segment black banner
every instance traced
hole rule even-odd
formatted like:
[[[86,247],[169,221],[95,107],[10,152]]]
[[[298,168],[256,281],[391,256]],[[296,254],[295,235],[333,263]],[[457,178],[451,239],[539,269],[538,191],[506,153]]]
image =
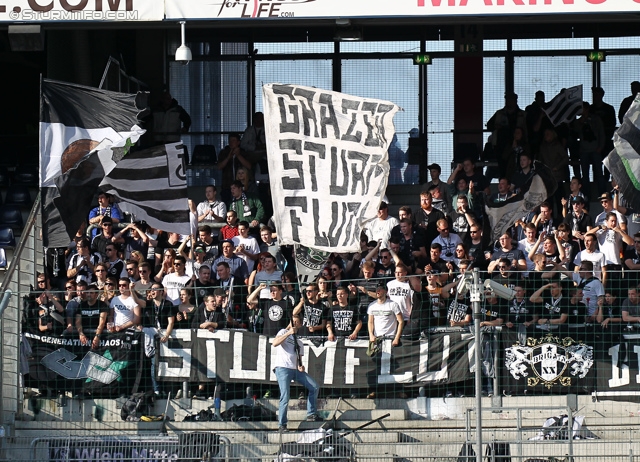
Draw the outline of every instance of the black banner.
[[[29,360],[29,374],[25,377],[27,387],[64,391],[89,392],[95,396],[117,396],[123,393],[129,396],[139,381],[142,370],[143,338],[141,332],[127,331],[113,334],[104,334],[97,349],[93,350],[89,345],[82,345],[78,337],[44,335],[24,333],[31,345],[32,354]]]
[[[461,331],[431,334],[428,339],[414,340],[403,339],[399,347],[391,347],[392,339],[383,341],[381,353],[372,359],[366,355],[369,340],[363,339],[352,341],[343,339],[333,342],[307,338],[301,340],[305,343],[303,362],[307,371],[324,387],[346,388],[351,387],[365,387],[377,384],[402,384],[406,385],[443,384],[463,381],[472,377],[469,359],[469,352],[474,343],[472,335]],[[157,348],[156,372],[160,380],[204,382],[211,381],[254,383],[276,382],[273,366],[276,352],[271,346],[271,339],[261,335],[243,331],[221,330],[212,333],[206,330],[174,330],[176,339],[172,339]]]
[[[558,394],[591,392],[595,389],[596,375],[595,357],[602,340],[593,329],[583,325],[573,328],[565,326],[560,330],[543,330],[538,328],[519,333],[514,329],[504,329],[501,334],[503,359],[500,363],[502,389],[513,394]]]
[[[523,332],[508,328],[495,333],[497,341],[496,366],[500,389],[516,394],[556,394],[597,392],[602,397],[640,395],[640,331],[621,331],[621,326],[610,325],[607,329],[583,325],[566,327],[560,331],[544,331],[538,328]],[[462,329],[445,329],[414,340],[403,338],[400,346],[392,347],[390,339],[382,343],[382,352],[372,359],[366,355],[368,339],[350,341],[346,339],[331,342],[318,338],[305,338],[303,362],[308,372],[325,388],[358,388],[384,384],[399,384],[404,386],[445,385],[472,379],[476,341],[472,334]],[[94,396],[114,396],[132,393],[143,375],[146,379],[150,372],[144,360],[143,332],[128,332],[104,335],[97,350],[81,345],[77,337],[59,337],[26,333],[34,354],[29,359],[29,374],[24,377],[28,387],[65,391],[89,392]],[[276,383],[273,366],[276,350],[271,348],[272,338],[240,330],[219,330],[215,332],[183,329],[175,331],[167,343],[156,342],[156,374],[159,380],[170,382],[201,382]],[[494,334],[486,332],[488,340]]]

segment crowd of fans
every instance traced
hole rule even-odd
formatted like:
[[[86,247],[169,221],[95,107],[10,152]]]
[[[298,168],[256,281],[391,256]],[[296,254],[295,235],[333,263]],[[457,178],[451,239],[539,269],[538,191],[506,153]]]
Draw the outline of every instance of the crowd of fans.
[[[446,182],[440,180],[441,168],[436,163],[428,166],[431,178],[413,204],[399,207],[397,218],[390,215],[387,203],[381,202],[377,216],[362,231],[359,253],[332,254],[314,282],[299,287],[292,248],[278,245],[276,226],[268,217],[252,176],[264,157],[264,132],[258,127],[252,133],[253,150],[242,143],[245,138],[233,133],[220,160],[226,203],[217,199],[217,186],[207,185],[203,202],[190,204],[194,231],[189,237],[154,229],[141,222],[129,222],[106,192],[98,194],[98,204],[67,249],[47,251],[47,273],[39,275],[33,295],[33,316],[27,318],[25,329],[79,337],[81,343],[97,348],[101,334],[137,328],[146,332],[145,353],[154,361],[155,338],[167,343],[174,329],[245,329],[272,337],[289,324],[292,314],[300,314],[304,323],[298,334],[327,340],[391,338],[393,346],[435,328],[468,327],[473,321],[469,294],[456,292],[460,275],[478,268],[481,279],[490,279],[515,291],[514,300],[506,300],[487,290],[482,305],[482,327],[510,329],[561,329],[562,325],[592,323],[606,329],[640,320],[640,302],[637,291],[640,262],[640,221],[613,183],[605,183],[603,170],[594,176],[603,213],[590,213],[581,175],[568,179],[569,149],[576,147],[582,161],[585,124],[599,116],[603,91],[595,87],[593,108],[562,133],[553,128],[541,109],[545,95],[536,94],[536,101],[525,111],[518,109],[516,95],[507,95],[507,104],[487,123],[493,134],[488,146],[501,159],[497,189],[492,191],[486,175],[470,158],[457,165]],[[516,221],[495,242],[483,205],[509,200],[535,173],[535,159],[550,165],[559,184],[558,193]],[[606,121],[601,153],[613,133]],[[160,396],[164,390],[151,373],[153,390]],[[590,160],[581,164],[583,175],[588,175],[588,166],[602,168]],[[199,384],[194,396],[205,396],[205,386]],[[571,135],[579,125],[581,131],[572,142]]]

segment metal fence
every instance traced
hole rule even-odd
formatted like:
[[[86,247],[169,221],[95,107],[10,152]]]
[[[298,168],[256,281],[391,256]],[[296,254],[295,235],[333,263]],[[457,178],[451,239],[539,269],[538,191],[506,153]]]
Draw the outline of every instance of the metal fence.
[[[64,462],[113,461],[131,462],[156,461],[245,461],[257,462],[278,461],[395,461],[470,462],[476,460],[474,449],[467,441],[452,441],[446,431],[433,429],[428,431],[364,431],[345,435],[341,432],[310,431],[302,434],[269,432],[222,432],[203,431],[164,435],[113,435],[82,437],[70,435],[58,436],[54,433],[48,436],[11,438],[5,443],[3,460]],[[623,430],[612,430],[608,437],[596,440],[527,440],[516,442],[498,437],[498,432],[485,432],[487,442],[482,449],[483,461],[490,462],[557,462],[636,461],[640,443],[622,438],[629,435]],[[443,441],[423,441],[426,437]]]
[[[36,271],[42,271],[43,254],[42,249],[40,215],[40,195],[38,194],[21,234],[18,244],[13,254],[1,285],[3,296],[0,306],[0,339],[1,345],[0,368],[2,372],[0,376],[2,393],[0,416],[0,425],[12,425],[17,414],[21,412],[22,398],[19,351],[20,347],[21,319],[22,308],[20,295],[28,293],[35,280]]]

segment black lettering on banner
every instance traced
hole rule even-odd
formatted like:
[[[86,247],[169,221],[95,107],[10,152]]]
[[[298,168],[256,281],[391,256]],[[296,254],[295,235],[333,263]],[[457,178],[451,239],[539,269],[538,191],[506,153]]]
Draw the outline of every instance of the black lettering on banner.
[[[295,104],[286,105],[285,98],[278,98],[278,104],[280,111],[281,122],[280,125],[280,133],[299,133],[299,121],[298,106]],[[273,85],[272,89],[275,95],[287,95],[291,101],[295,101],[295,98],[293,94],[294,88],[287,85]],[[293,117],[293,121],[289,122],[287,119],[287,105],[288,107],[289,111]]]
[[[294,93],[294,89],[295,88],[290,85],[282,85],[274,84],[272,87],[273,93],[277,95],[285,95],[289,96],[289,99],[293,101],[295,100]]]
[[[349,177],[348,167],[344,150],[343,150],[339,160],[337,154],[337,148],[333,146],[331,148],[331,172],[330,195],[347,196]],[[341,166],[343,181],[342,185],[337,184],[338,169],[341,167],[338,164],[340,160],[342,164]]]
[[[367,194],[369,189],[369,184],[365,181],[364,172],[367,167],[367,162],[369,159],[370,155],[363,153],[355,151],[348,151],[347,155],[349,160],[355,160],[360,162],[362,166],[362,170],[358,170],[356,163],[352,163],[351,168],[351,177],[352,181],[351,190],[351,195],[356,194],[356,190],[358,183],[362,182],[362,191],[361,193],[363,196]]]
[[[354,223],[355,216],[357,215],[358,211],[362,204],[354,202],[349,202],[345,204],[343,202],[343,224],[347,219],[346,215],[348,212],[348,220],[345,231],[343,245],[345,246],[349,243],[352,238],[352,235],[356,230]]]
[[[356,229],[354,222],[359,211],[362,216],[361,207],[363,203],[357,202],[341,202],[333,201],[331,204],[331,223],[327,232],[325,232],[327,222],[326,217],[321,217],[319,211],[319,202],[317,198],[312,200],[313,208],[315,239],[316,245],[329,246],[333,247],[337,246],[340,238],[340,234],[344,234],[343,246],[346,245],[352,237],[352,234],[356,234]],[[341,214],[338,212],[341,205]],[[322,229],[320,227],[321,223],[324,225]],[[343,228],[345,233],[340,232]],[[334,233],[337,228],[338,232]]]
[[[327,125],[330,125],[334,131],[334,138],[338,140],[340,137],[340,131],[339,126],[335,112],[335,109],[333,105],[332,96],[328,94],[321,93],[319,99],[319,103],[327,106],[321,106],[320,111],[320,134],[322,138],[327,138]],[[328,110],[328,117],[326,114]]]
[[[304,183],[303,160],[289,160],[289,153],[282,153],[283,161],[283,170],[296,170],[298,173],[298,178],[294,178],[289,176],[283,176],[282,181],[282,187],[286,190],[304,190],[305,186]],[[279,146],[281,150],[294,150],[296,155],[302,155],[302,143],[300,140],[290,139],[285,139],[283,140],[279,140]]]
[[[313,98],[316,92],[300,88],[295,88],[295,96],[301,96],[307,100],[308,106],[306,105],[304,101],[299,100],[302,113],[302,117],[304,125],[304,136],[311,136],[311,129],[309,121],[313,121],[314,132],[313,136],[317,138],[318,136],[317,123],[317,119],[313,103]]]
[[[326,155],[326,146],[322,144],[310,142],[305,142],[304,147],[304,151],[309,151],[318,153],[318,157],[321,159],[325,159]],[[314,192],[318,190],[316,172],[316,157],[311,155],[309,157],[309,171],[311,178],[311,185]]]
[[[363,119],[365,124],[367,128],[367,136],[365,140],[365,146],[377,147],[381,145],[381,141],[377,135],[374,139],[373,135],[374,123],[370,122],[368,114],[363,114]],[[362,111],[367,111],[371,113],[371,117],[375,122],[377,119],[374,115],[377,108],[377,103],[369,102],[364,102],[362,106]]]
[[[395,106],[388,104],[380,104],[378,107],[378,113],[383,113],[379,120],[378,129],[380,138],[383,146],[387,141],[387,139],[384,126],[384,122],[389,113],[394,110]]]
[[[336,235],[332,235],[337,226],[338,216],[338,203],[334,201],[331,204],[331,224],[328,233],[321,232],[319,228],[320,221],[319,206],[319,202],[317,198],[312,200],[313,215],[314,219],[315,241],[316,246],[336,247],[340,236]]]
[[[300,126],[299,122],[298,105],[286,105],[283,98],[278,98],[278,103],[280,111],[281,122],[279,127],[280,133],[299,133]],[[293,117],[293,121],[288,123],[287,119],[287,108]]]
[[[294,208],[298,207],[302,209],[302,213],[307,213],[307,197],[284,197],[284,203],[285,207],[290,207],[289,211],[291,224],[290,224],[292,231],[292,236],[294,240],[299,242],[300,241],[298,228],[302,227],[302,222]]]
[[[362,136],[362,132],[358,131],[354,134],[352,133],[356,127],[357,121],[357,113],[352,113],[352,120],[348,128],[346,133],[340,138],[344,141],[350,141],[360,143]],[[342,110],[343,114],[347,114],[349,110],[356,111],[359,107],[359,102],[351,100],[343,99],[342,104]]]

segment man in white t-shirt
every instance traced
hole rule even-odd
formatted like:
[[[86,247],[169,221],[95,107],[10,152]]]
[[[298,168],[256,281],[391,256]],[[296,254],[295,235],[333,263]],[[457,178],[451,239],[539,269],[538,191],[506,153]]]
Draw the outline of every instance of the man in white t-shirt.
[[[607,289],[612,290],[614,295],[619,296],[622,294],[622,286],[624,285],[622,279],[622,262],[620,257],[620,253],[623,241],[628,245],[634,245],[633,239],[623,230],[620,227],[615,213],[610,212],[606,214],[605,224],[591,229],[584,235],[595,235],[598,241],[600,250],[605,256],[606,263],[605,267],[607,271]]]
[[[132,295],[130,289],[131,283],[128,278],[120,278],[118,282],[118,287],[120,294],[112,299],[110,305],[110,316],[113,320],[116,332],[122,331],[140,324],[141,309]]]
[[[617,220],[619,224],[621,229],[626,232],[627,231],[626,224],[626,220],[625,216],[613,207],[613,200],[610,192],[605,192],[598,198],[604,211],[597,215],[594,221],[595,226],[600,226],[605,225],[607,214],[611,212],[616,214]]]
[[[376,300],[370,304],[367,311],[368,317],[368,328],[370,341],[373,342],[379,337],[394,337],[392,345],[397,347],[399,344],[404,322],[401,310],[398,304],[387,297],[387,286],[383,283],[379,283],[376,288]]]
[[[162,281],[162,285],[164,286],[167,300],[171,301],[175,305],[180,305],[180,289],[184,288],[191,279],[191,277],[186,274],[186,262],[185,258],[181,256],[176,256],[173,264],[174,268],[174,272],[165,275]]]
[[[319,421],[323,419],[317,414],[317,399],[320,388],[319,384],[306,372],[301,358],[304,354],[304,344],[297,336],[297,332],[302,326],[302,321],[299,315],[293,315],[290,326],[286,329],[280,329],[271,346],[276,349],[277,354],[274,366],[274,370],[280,390],[279,413],[279,432],[287,431],[287,415],[290,393],[290,385],[292,381],[298,382],[308,389],[307,416],[306,421]]]
[[[604,283],[606,283],[606,260],[604,254],[597,249],[596,236],[592,234],[587,234],[584,238],[585,249],[579,252],[574,259],[575,271],[578,272],[582,262],[593,262],[593,270],[595,277],[599,279]]]
[[[249,223],[246,221],[240,221],[238,224],[238,229],[239,235],[232,238],[232,240],[235,246],[235,252],[237,256],[241,258],[246,262],[249,273],[253,271],[255,264],[260,252],[260,247],[255,237],[249,235]]]
[[[388,248],[388,239],[390,238],[392,229],[400,223],[395,217],[389,216],[388,211],[388,206],[386,202],[382,200],[377,214],[377,218],[367,223],[364,229],[364,231],[371,242],[372,241],[381,242],[380,248]]]
[[[415,277],[407,278],[408,268],[403,264],[401,263],[396,265],[395,270],[395,279],[387,283],[388,295],[389,299],[397,303],[400,308],[405,323],[409,320],[411,315],[414,292],[418,292],[421,290],[419,277]]]

